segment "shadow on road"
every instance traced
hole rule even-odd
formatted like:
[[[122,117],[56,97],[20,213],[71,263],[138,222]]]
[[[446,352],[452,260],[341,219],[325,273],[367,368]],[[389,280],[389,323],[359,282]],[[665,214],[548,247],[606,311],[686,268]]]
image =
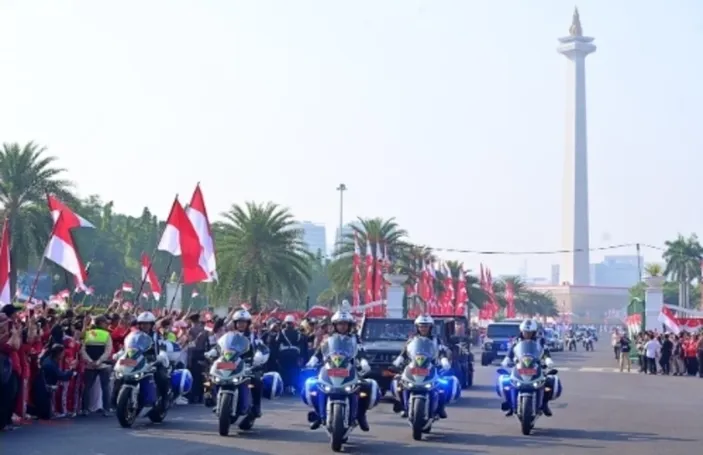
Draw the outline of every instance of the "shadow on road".
[[[463,433],[444,433],[440,432],[434,434],[428,435],[427,439],[429,443],[433,442],[451,444],[459,446],[474,446],[524,448],[544,446],[544,438],[534,438],[530,436],[490,435],[478,434],[473,434],[469,432]],[[550,440],[550,444],[577,449],[595,449],[600,447],[598,446],[589,444],[565,443],[557,443]],[[429,444],[430,451],[434,452]],[[516,431],[520,431],[516,426]]]
[[[652,442],[657,441],[680,442],[693,442],[697,439],[691,439],[663,436],[654,433],[634,432],[627,432],[600,430],[566,429],[564,428],[535,428],[541,438],[554,439],[581,439],[594,441],[615,442]]]

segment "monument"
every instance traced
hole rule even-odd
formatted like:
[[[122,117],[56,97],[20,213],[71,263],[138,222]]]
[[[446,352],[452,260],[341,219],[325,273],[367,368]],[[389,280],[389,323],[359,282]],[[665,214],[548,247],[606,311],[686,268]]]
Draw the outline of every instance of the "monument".
[[[534,289],[550,293],[554,297],[561,312],[572,314],[573,322],[597,324],[602,322],[605,314],[610,310],[621,309],[628,304],[628,288],[595,286],[590,286],[588,174],[587,136],[586,87],[585,58],[595,51],[594,38],[584,36],[578,9],[574,9],[569,35],[558,39],[560,44],[556,50],[567,58],[567,75],[565,147],[563,184],[562,233],[562,247],[559,286],[533,286]]]
[[[596,51],[596,46],[592,44],[594,38],[583,36],[583,32],[578,9],[575,9],[568,37],[559,38],[560,45],[557,50],[568,59],[567,73],[566,124],[563,189],[563,215],[562,233],[563,245],[562,264],[560,268],[560,282],[578,286],[590,286],[588,178],[587,139],[586,90],[585,60],[588,55]]]

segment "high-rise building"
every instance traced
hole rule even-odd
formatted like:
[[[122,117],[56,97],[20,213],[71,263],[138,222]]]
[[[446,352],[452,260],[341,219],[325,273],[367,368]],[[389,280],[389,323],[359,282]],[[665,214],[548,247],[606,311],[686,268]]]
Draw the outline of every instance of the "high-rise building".
[[[594,286],[624,287],[631,287],[640,281],[640,273],[639,268],[642,261],[637,255],[619,255],[617,256],[605,256],[603,261],[593,265],[594,281]]]
[[[568,251],[563,254],[560,270],[560,282],[578,286],[590,286],[589,267],[589,215],[588,190],[586,87],[585,60],[588,55],[596,51],[596,46],[592,43],[594,38],[584,36],[578,10],[575,8],[568,36],[559,39],[560,45],[557,50],[568,59],[567,74],[566,140],[563,183],[563,250]]]
[[[303,231],[303,242],[307,245],[308,251],[315,255],[319,253],[325,258],[327,254],[326,229],[324,225],[307,221],[303,221],[296,224],[295,227]]]

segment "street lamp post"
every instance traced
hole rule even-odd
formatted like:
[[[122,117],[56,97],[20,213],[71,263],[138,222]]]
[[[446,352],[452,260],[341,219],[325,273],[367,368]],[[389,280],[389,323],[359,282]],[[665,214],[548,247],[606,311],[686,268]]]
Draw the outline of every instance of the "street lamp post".
[[[339,226],[338,243],[337,247],[339,248],[341,246],[343,239],[343,234],[344,198],[344,193],[347,189],[347,187],[344,183],[340,183],[336,189],[340,194],[339,217]]]

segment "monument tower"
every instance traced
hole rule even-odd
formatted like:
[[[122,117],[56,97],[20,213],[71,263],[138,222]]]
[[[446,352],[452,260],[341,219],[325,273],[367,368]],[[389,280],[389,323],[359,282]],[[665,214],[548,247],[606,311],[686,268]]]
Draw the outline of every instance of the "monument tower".
[[[588,55],[596,51],[596,46],[592,43],[594,38],[584,36],[578,10],[575,8],[568,36],[559,39],[560,45],[557,50],[568,59],[567,74],[565,154],[563,185],[563,249],[570,252],[562,253],[562,263],[560,267],[560,282],[578,286],[590,286],[588,175],[587,144],[586,80],[585,71],[585,60]]]

